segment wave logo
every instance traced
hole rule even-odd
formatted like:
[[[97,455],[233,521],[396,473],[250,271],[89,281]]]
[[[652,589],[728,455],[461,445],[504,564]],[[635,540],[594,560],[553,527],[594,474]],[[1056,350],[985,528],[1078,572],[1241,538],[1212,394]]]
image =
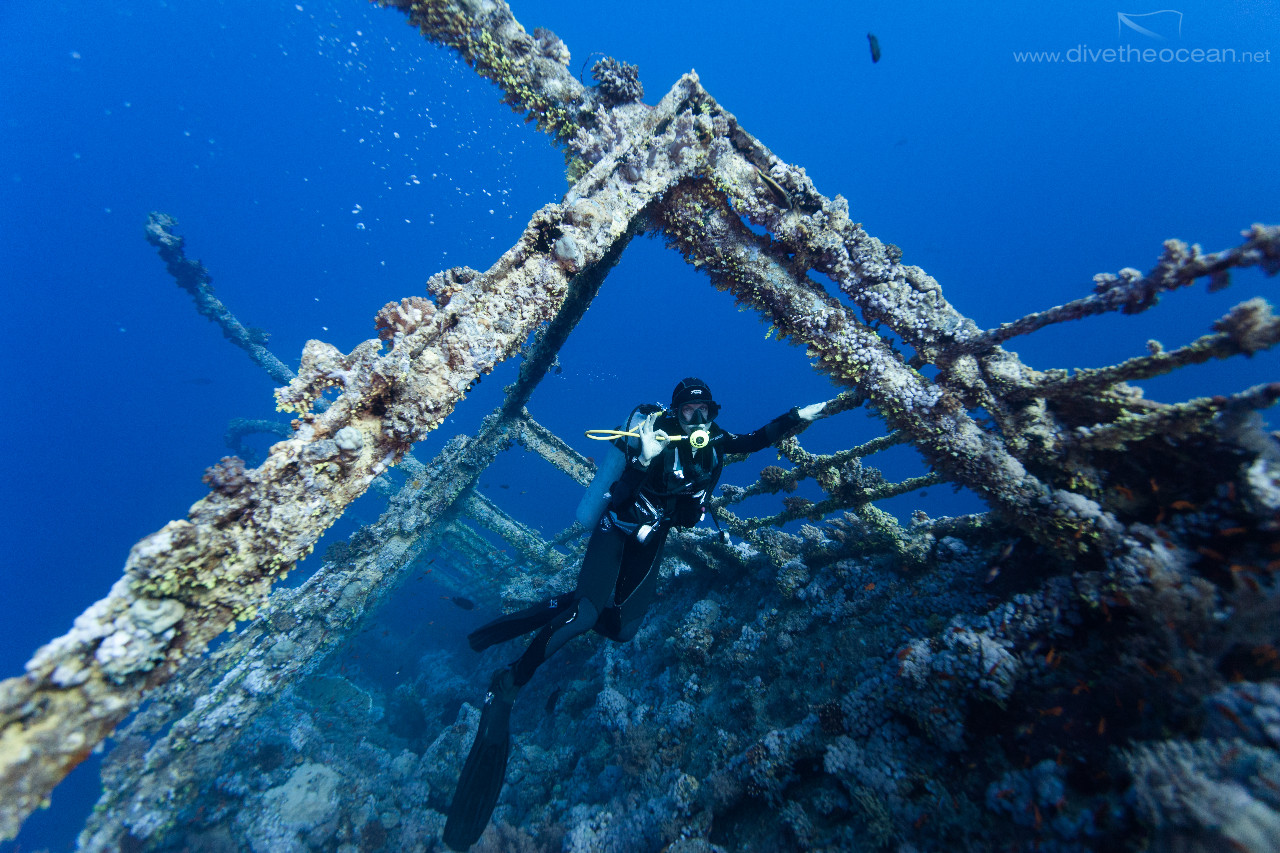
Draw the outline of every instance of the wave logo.
[[[1171,37],[1180,37],[1183,13],[1176,10],[1160,10],[1155,12],[1141,13],[1133,13],[1117,12],[1118,22],[1118,35],[1122,36],[1126,28],[1158,41],[1164,41]]]

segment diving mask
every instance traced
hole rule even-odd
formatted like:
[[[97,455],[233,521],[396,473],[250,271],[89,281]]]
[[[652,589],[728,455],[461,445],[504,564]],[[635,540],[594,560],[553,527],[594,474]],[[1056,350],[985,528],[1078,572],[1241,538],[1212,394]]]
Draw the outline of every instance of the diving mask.
[[[710,406],[704,402],[690,402],[680,406],[677,413],[681,425],[686,428],[709,424],[711,420]]]
[[[706,447],[710,439],[710,434],[706,427],[710,425],[712,417],[709,405],[704,402],[690,403],[680,405],[677,415],[680,425],[687,434],[691,447],[696,450]]]

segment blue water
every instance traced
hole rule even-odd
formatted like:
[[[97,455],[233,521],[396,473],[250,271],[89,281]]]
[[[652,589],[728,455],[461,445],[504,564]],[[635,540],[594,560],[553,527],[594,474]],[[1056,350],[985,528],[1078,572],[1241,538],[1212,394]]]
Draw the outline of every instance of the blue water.
[[[97,5],[0,3],[0,128],[0,330],[13,363],[5,387],[3,495],[0,676],[18,675],[35,647],[67,630],[76,615],[110,588],[133,542],[177,517],[206,491],[199,475],[227,452],[221,436],[231,417],[275,417],[271,382],[192,308],[141,236],[149,210],[176,215],[190,255],[208,264],[218,294],[246,323],[270,330],[272,349],[290,365],[313,336],[347,349],[373,335],[372,316],[386,301],[420,293],[428,275],[454,264],[486,269],[519,235],[530,214],[565,191],[562,155],[453,55],[423,42],[399,14],[355,0],[197,3],[120,0]],[[803,165],[823,193],[848,197],[853,218],[936,277],[956,307],[985,327],[1089,293],[1094,273],[1152,265],[1169,236],[1226,249],[1250,223],[1280,221],[1280,171],[1273,167],[1280,114],[1272,102],[1280,66],[1280,2],[1180,4],[1181,33],[1160,22],[1165,41],[1120,26],[1114,3],[892,4],[632,3],[516,2],[517,19],[556,31],[573,51],[575,70],[596,50],[638,65],[651,103],[691,67],[714,96],[782,159]],[[582,429],[615,424],[636,401],[666,399],[679,377],[697,373],[712,384],[727,428],[748,431],[788,407],[830,397],[834,389],[809,371],[801,350],[764,339],[765,327],[651,239],[634,243],[530,405],[533,415],[589,453]],[[1008,345],[1037,368],[1100,365],[1143,353],[1150,337],[1172,348],[1207,332],[1211,321],[1270,284],[1254,272],[1219,294],[1177,292],[1148,314],[1060,326]],[[514,515],[554,532],[570,521],[577,490],[546,480],[543,464],[512,454],[484,479]],[[51,809],[32,818],[17,841],[0,850],[68,849],[96,793],[92,761],[55,792]],[[1236,390],[1277,377],[1275,355],[1195,368],[1145,385],[1161,401]],[[1119,45],[1266,52],[1264,62],[1018,62],[1015,52],[1088,52]],[[471,430],[499,399],[512,367],[487,380],[416,454],[428,459],[452,433]],[[880,423],[857,412],[816,426],[805,443],[820,451],[879,435]],[[973,508],[973,499],[941,489],[888,507],[903,516],[919,505],[936,515]],[[902,475],[922,468],[905,448],[876,463]],[[346,531],[379,511],[367,497],[342,524]],[[884,58],[871,64],[866,32],[877,33]],[[640,338],[619,331],[653,327]]]

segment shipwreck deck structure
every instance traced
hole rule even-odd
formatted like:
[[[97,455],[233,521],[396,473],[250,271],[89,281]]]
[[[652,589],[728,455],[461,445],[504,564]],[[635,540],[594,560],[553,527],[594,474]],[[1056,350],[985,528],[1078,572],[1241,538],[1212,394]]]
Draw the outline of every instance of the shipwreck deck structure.
[[[1274,784],[1278,734],[1263,722],[1280,710],[1276,657],[1280,452],[1254,412],[1280,399],[1280,382],[1175,404],[1150,401],[1128,383],[1209,359],[1249,355],[1280,342],[1280,325],[1263,298],[1245,299],[1191,344],[1095,370],[1034,369],[1001,346],[1015,336],[1106,312],[1140,313],[1183,286],[1228,287],[1233,269],[1280,270],[1280,227],[1252,225],[1239,245],[1213,254],[1171,239],[1152,268],[1097,276],[1089,296],[983,331],[946,300],[940,284],[854,222],[844,198],[822,194],[799,166],[782,162],[689,74],[649,107],[634,68],[608,58],[596,64],[594,87],[573,77],[564,44],[547,30],[525,31],[502,0],[391,2],[428,39],[454,49],[563,146],[575,181],[561,201],[533,213],[521,238],[487,271],[458,267],[432,276],[427,293],[390,302],[374,319],[380,335],[347,352],[309,341],[295,375],[209,293],[205,268],[186,258],[172,219],[155,213],[146,234],[197,306],[280,383],[278,405],[297,419],[259,467],[229,456],[205,473],[210,495],[131,550],[122,578],[63,635],[38,650],[23,676],[0,683],[0,837],[11,836],[60,779],[149,697],[107,769],[115,780],[81,841],[89,849],[161,849],[168,834],[189,823],[212,768],[229,761],[253,722],[310,677],[420,561],[447,552],[436,579],[459,594],[525,602],[572,587],[583,534],[575,525],[547,540],[476,491],[476,480],[503,450],[519,444],[582,485],[594,465],[536,422],[525,405],[633,236],[651,232],[809,354],[814,367],[844,389],[831,408],[875,407],[885,437],[832,455],[812,455],[795,436],[779,445],[788,467],[772,466],[716,499],[714,513],[737,545],[697,531],[672,537],[669,560],[754,575],[769,565],[780,608],[814,619],[817,589],[885,587],[857,566],[891,566],[904,589],[951,559],[983,597],[979,611],[950,614],[921,633],[891,639],[877,666],[811,677],[829,699],[813,708],[754,707],[742,741],[692,772],[655,747],[647,759],[673,773],[672,816],[660,840],[711,839],[746,799],[763,798],[779,808],[799,847],[837,837],[819,826],[818,777],[846,798],[845,812],[885,837],[928,845],[951,825],[933,815],[966,813],[953,792],[881,778],[867,768],[877,760],[911,768],[931,745],[956,758],[953,791],[1008,823],[1001,840],[1068,839],[1050,818],[1100,821],[1101,801],[1136,790],[1130,821],[1094,827],[1099,835],[1141,832],[1259,849],[1280,837]],[[351,503],[395,465],[408,470],[383,512],[296,589],[271,590]],[[453,439],[429,462],[407,456],[501,360],[521,356],[520,376],[477,434]],[[941,482],[971,488],[990,509],[973,517],[898,522],[875,502]],[[1063,789],[1051,816],[1026,775],[1058,753],[1128,768],[1088,782],[1052,767],[1038,771]],[[872,466],[876,451],[910,442],[932,466],[930,475],[890,484]],[[789,492],[801,478],[816,482],[822,500],[785,499],[776,515],[742,518],[734,506],[754,494]],[[665,665],[701,655],[754,673],[736,651],[749,625],[734,645],[688,640]],[[978,705],[1004,713],[1009,732],[990,735],[982,761],[967,762]],[[1084,739],[1057,724],[1032,749],[1012,731],[1066,715],[1093,733]],[[1102,680],[1151,703],[1103,714]],[[768,619],[752,628],[785,655],[805,629],[775,630]],[[205,657],[206,646],[240,619],[253,622]],[[799,536],[779,528],[805,518]]]

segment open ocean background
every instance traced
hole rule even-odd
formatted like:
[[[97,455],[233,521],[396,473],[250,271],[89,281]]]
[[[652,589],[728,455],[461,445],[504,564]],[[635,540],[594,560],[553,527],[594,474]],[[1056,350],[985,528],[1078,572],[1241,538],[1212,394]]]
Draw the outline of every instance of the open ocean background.
[[[179,517],[206,492],[200,474],[228,452],[221,438],[230,418],[276,418],[271,381],[195,310],[142,237],[149,210],[175,215],[189,256],[205,261],[219,297],[247,324],[271,331],[270,349],[294,367],[306,339],[321,338],[346,351],[375,334],[372,316],[386,302],[421,293],[429,275],[455,264],[487,269],[517,238],[531,214],[566,191],[563,156],[452,53],[424,42],[399,13],[353,0],[24,4],[0,1],[0,297],[0,332],[11,361],[3,391],[0,551],[0,677],[17,676],[32,653],[110,589],[133,542]],[[546,26],[566,41],[575,72],[597,51],[638,65],[650,104],[691,68],[714,97],[781,158],[804,166],[822,193],[848,197],[852,218],[937,278],[950,302],[985,328],[1090,293],[1094,273],[1153,266],[1165,238],[1178,237],[1213,251],[1233,246],[1250,223],[1280,221],[1279,115],[1280,3],[1180,3],[1180,33],[1168,15],[1146,20],[1154,36],[1121,27],[1117,14],[1157,10],[1097,2],[958,4],[919,3],[609,2],[516,0],[512,11],[528,30]],[[766,328],[655,240],[637,237],[529,406],[533,416],[590,455],[583,429],[616,425],[637,401],[665,401],[681,376],[706,378],[724,408],[719,423],[746,432],[790,407],[832,397],[837,390],[809,370],[802,350],[765,339]],[[1217,295],[1199,285],[1136,317],[1112,316],[1056,327],[1007,344],[1036,368],[1098,366],[1145,353],[1148,338],[1172,348],[1200,336],[1233,305],[1274,286],[1251,272]],[[569,524],[580,490],[519,449],[504,454],[480,486],[518,518],[553,534]],[[96,757],[54,792],[52,804],[0,851],[69,850],[98,792]],[[1194,368],[1145,384],[1149,396],[1169,402],[1280,379],[1275,353]],[[1261,63],[1066,62],[1067,55],[1122,45],[1268,52]],[[452,646],[499,603],[463,613],[420,584],[394,618],[434,621],[426,641]],[[509,363],[482,384],[414,455],[428,460],[452,434],[473,431],[515,373]],[[804,440],[816,452],[849,446],[882,433],[880,421],[857,412],[816,426]],[[885,505],[902,518],[919,507],[936,516],[978,509],[974,497],[938,487]],[[376,517],[385,501],[367,494],[317,548]],[[900,448],[868,460],[896,478],[923,470],[913,450]],[[1014,53],[1058,51],[1062,61],[1019,62]],[[866,33],[877,34],[884,58],[871,64]],[[753,480],[756,468],[726,473],[726,483]]]

